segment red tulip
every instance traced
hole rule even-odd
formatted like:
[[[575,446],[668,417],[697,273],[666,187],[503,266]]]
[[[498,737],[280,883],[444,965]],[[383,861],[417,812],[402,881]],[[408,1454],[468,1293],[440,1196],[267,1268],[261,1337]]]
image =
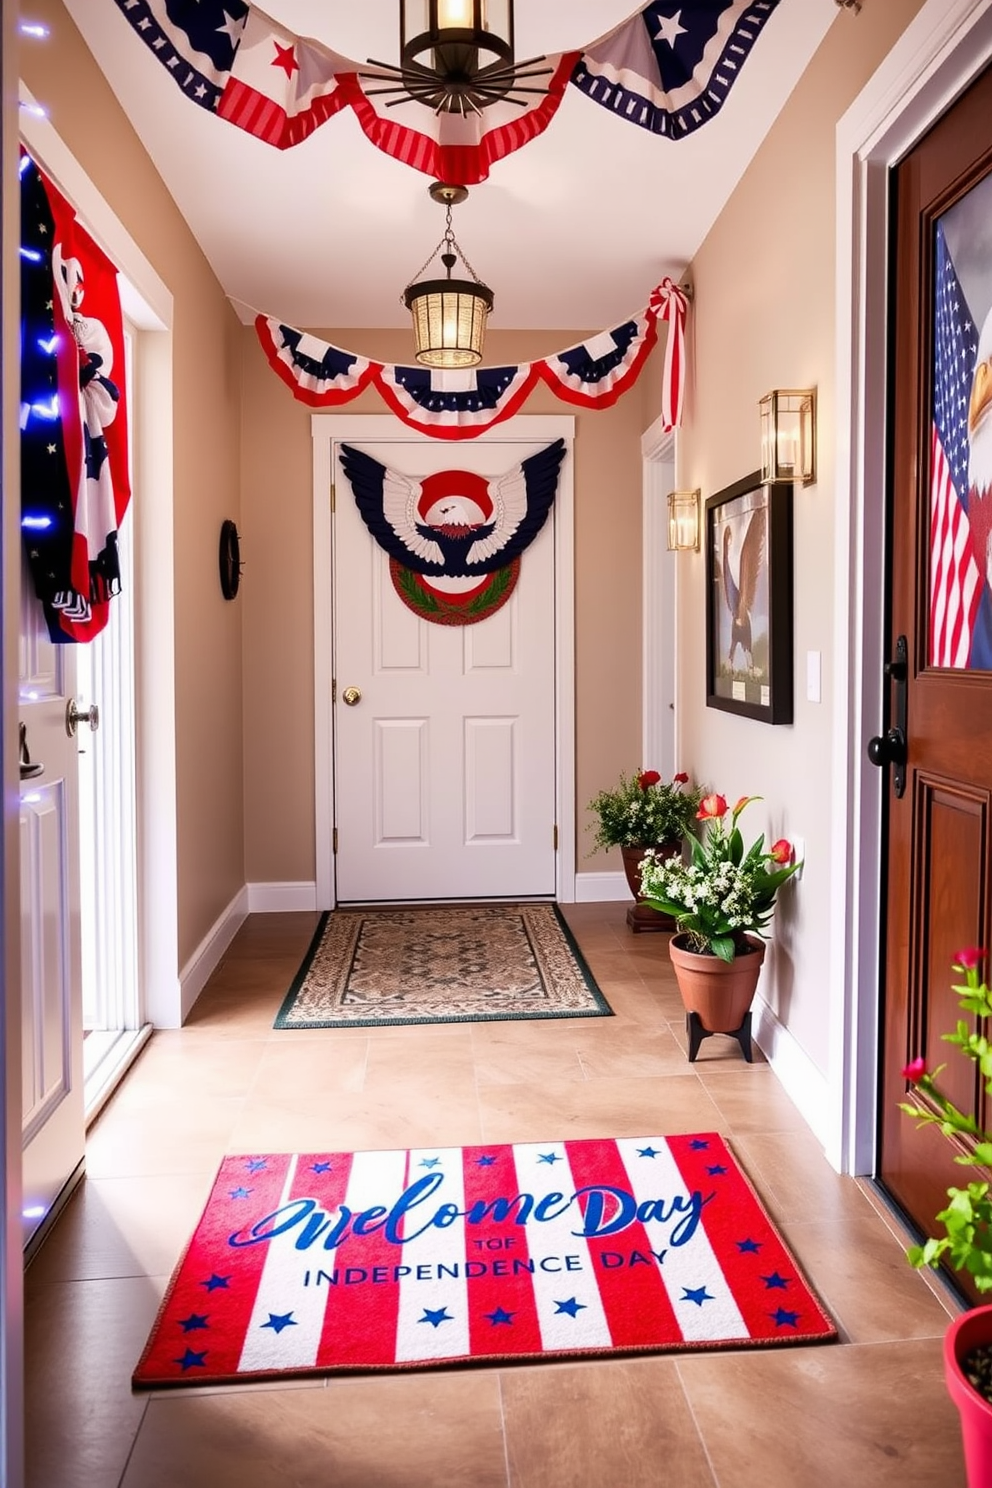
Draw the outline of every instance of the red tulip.
[[[688,782],[689,778],[688,774],[684,772],[680,772],[674,775],[673,780],[673,784],[684,784]]]
[[[696,814],[696,820],[721,819],[727,812],[727,800],[720,794],[711,794],[704,797]]]
[[[790,842],[785,839],[778,839],[769,850],[769,855],[773,861],[782,864],[791,864],[794,860],[794,850]]]
[[[918,1057],[906,1065],[902,1070],[902,1076],[912,1083],[918,1083],[927,1075],[926,1060],[922,1057]]]
[[[985,948],[975,947],[964,947],[954,953],[953,960],[955,964],[960,966],[966,971],[975,969],[985,957],[986,953]]]
[[[649,770],[642,773],[638,778],[638,784],[642,790],[646,790],[659,782],[661,778],[659,772],[653,770]]]

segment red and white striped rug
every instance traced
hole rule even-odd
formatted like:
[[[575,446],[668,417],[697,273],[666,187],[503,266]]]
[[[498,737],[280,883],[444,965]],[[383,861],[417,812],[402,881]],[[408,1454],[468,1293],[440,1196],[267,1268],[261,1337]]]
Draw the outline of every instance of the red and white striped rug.
[[[133,1379],[138,1386],[245,1380],[291,1375],[656,1350],[818,1342],[837,1334],[720,1135],[703,1134],[434,1149],[226,1157],[207,1207],[173,1279]]]

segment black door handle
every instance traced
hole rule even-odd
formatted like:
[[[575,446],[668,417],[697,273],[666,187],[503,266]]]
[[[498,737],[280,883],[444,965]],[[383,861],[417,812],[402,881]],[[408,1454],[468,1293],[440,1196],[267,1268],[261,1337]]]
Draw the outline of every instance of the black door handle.
[[[892,783],[896,797],[901,798],[905,791],[908,750],[907,720],[908,700],[908,646],[906,636],[901,635],[897,638],[893,660],[885,664],[884,671],[891,684],[893,723],[882,736],[872,736],[867,745],[868,758],[873,765],[880,767],[888,765],[892,766]]]

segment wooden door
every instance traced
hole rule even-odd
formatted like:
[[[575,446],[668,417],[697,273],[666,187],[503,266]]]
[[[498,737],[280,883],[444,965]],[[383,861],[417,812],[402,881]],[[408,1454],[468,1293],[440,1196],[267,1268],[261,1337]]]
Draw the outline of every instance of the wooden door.
[[[20,792],[22,1116],[23,1144],[24,1238],[26,1245],[83,1158],[85,1147],[78,828],[78,763],[76,739],[69,736],[66,725],[67,707],[75,698],[76,648],[52,643],[25,564],[21,589],[19,719],[32,765],[22,769]]]
[[[336,895],[342,902],[553,895],[555,888],[555,573],[554,510],[520,559],[519,577],[509,600],[476,624],[439,624],[419,617],[397,593],[387,553],[374,541],[360,515],[335,444],[334,596]],[[516,440],[480,442],[463,449],[411,434],[387,441],[351,441],[383,465],[424,484],[437,471],[463,470],[489,478],[501,476],[548,443]]]
[[[899,1073],[909,1060],[923,1057],[931,1071],[947,1063],[938,1085],[945,1094],[987,1127],[987,1099],[972,1064],[940,1039],[960,1017],[951,964],[959,947],[990,945],[990,882],[992,878],[992,411],[992,71],[981,77],[896,169],[894,181],[894,317],[890,406],[892,455],[889,729],[906,722],[905,789],[896,793],[896,762],[887,767],[887,885],[885,901],[884,1030],[880,1087],[880,1178],[909,1216],[929,1234],[950,1185],[963,1185],[969,1174],[953,1162],[954,1148],[935,1127],[920,1129],[897,1108],[900,1100],[922,1101]],[[896,653],[905,636],[905,664]]]

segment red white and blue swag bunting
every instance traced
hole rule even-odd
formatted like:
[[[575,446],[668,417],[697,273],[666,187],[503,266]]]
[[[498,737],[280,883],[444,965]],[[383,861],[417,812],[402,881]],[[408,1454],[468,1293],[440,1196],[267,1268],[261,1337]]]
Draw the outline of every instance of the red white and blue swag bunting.
[[[683,138],[718,112],[777,0],[658,0],[637,10],[629,20],[581,51],[553,54],[544,59],[549,71],[547,92],[526,98],[522,105],[499,103],[485,109],[483,116],[437,115],[412,100],[390,107],[375,92],[377,81],[360,76],[369,66],[340,54],[314,39],[297,36],[246,0],[114,0],[123,15],[190,100],[281,150],[297,144],[344,107],[351,107],[369,141],[389,155],[437,179],[471,185],[486,179],[491,165],[541,134],[554,117],[568,82],[619,117],[671,139]]]
[[[417,479],[392,470],[365,452],[344,444],[339,457],[362,517],[373,538],[389,556],[391,577],[399,599],[421,618],[443,625],[468,625],[482,621],[506,603],[515,588],[520,569],[520,556],[542,529],[555,497],[566,444],[559,439],[493,480],[471,471],[445,470]]]
[[[516,413],[537,384],[544,382],[559,398],[585,408],[608,408],[633,385],[656,341],[658,320],[669,323],[663,379],[662,414],[667,429],[680,424],[684,393],[686,296],[668,277],[652,293],[647,307],[629,320],[582,343],[532,363],[452,371],[383,364],[369,360],[260,314],[255,321],[257,334],[271,366],[299,400],[313,407],[332,407],[347,403],[372,384],[401,421],[423,433],[448,440],[476,437]]]
[[[173,1279],[133,1379],[135,1386],[190,1385],[356,1370],[376,1370],[564,1356],[823,1342],[837,1334],[721,1137],[709,1134],[411,1150],[226,1157],[203,1216]]]
[[[26,153],[21,155],[21,382],[20,427],[22,530],[36,594],[43,604],[50,635],[57,642],[88,641],[107,624],[110,597],[121,587],[116,536],[130,497],[125,397],[123,324],[115,266],[80,225],[71,206]]]

